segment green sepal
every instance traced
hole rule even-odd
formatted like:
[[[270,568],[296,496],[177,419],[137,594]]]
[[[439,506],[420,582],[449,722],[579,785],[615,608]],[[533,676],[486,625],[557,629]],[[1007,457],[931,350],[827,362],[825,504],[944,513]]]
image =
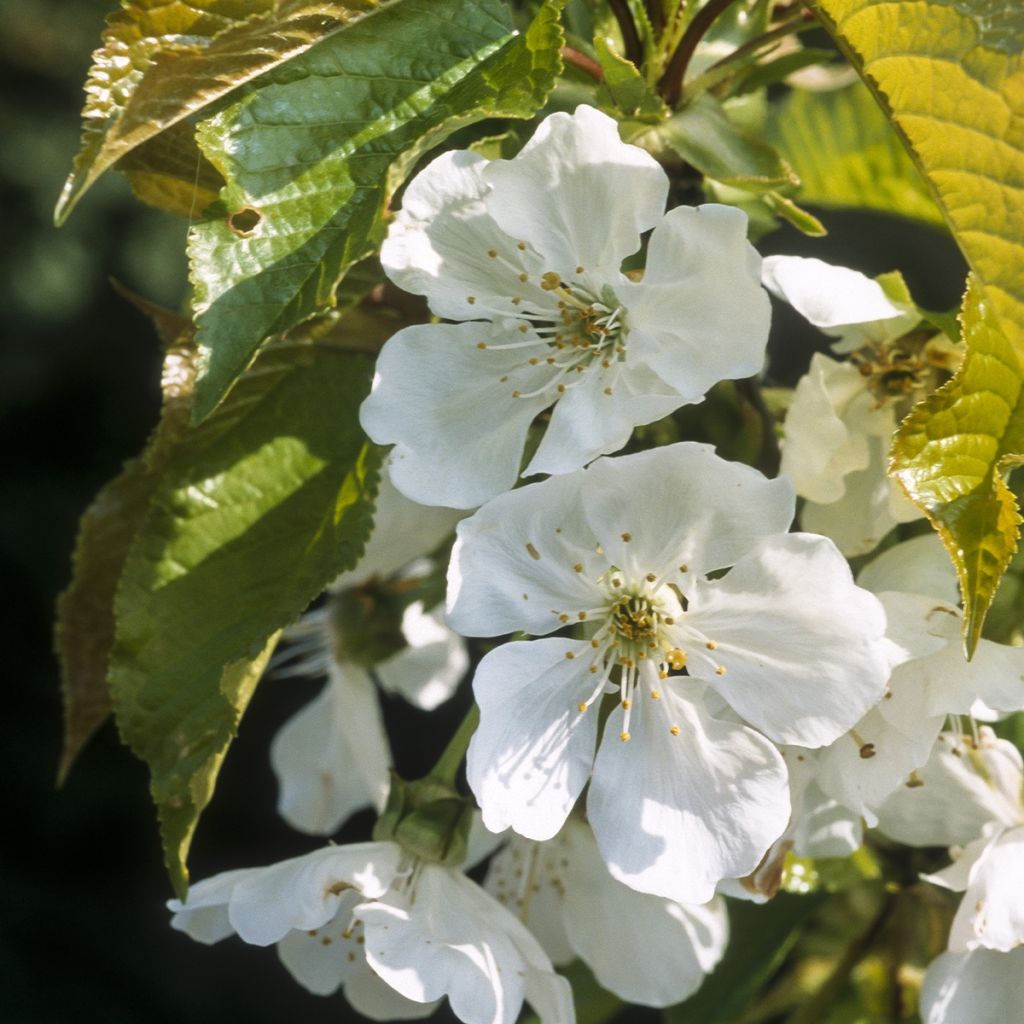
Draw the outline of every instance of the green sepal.
[[[408,646],[402,627],[403,612],[410,602],[401,594],[387,585],[372,582],[363,586],[346,589],[330,595],[328,601],[328,610],[335,659],[369,668],[392,657]]]
[[[623,115],[642,121],[660,122],[669,115],[669,109],[662,99],[654,92],[634,64],[614,51],[605,38],[599,35],[594,40],[595,51],[604,76],[598,91],[607,104],[615,108]]]
[[[393,772],[387,803],[374,828],[373,837],[375,841],[394,841],[419,860],[454,868],[465,862],[468,852],[468,839],[473,816],[473,806],[449,785],[431,776],[412,782],[405,782]]]

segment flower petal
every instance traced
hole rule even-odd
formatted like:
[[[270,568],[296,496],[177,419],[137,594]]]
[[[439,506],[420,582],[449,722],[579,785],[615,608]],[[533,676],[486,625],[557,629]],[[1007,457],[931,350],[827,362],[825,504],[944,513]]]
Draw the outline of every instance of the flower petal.
[[[949,947],[955,953],[979,947],[1007,952],[1024,944],[1024,825],[996,834],[983,854],[971,868],[968,886],[951,928]]]
[[[365,896],[374,898],[386,892],[397,872],[402,855],[401,847],[389,842],[331,846],[251,872],[234,886],[229,905],[229,917],[233,928],[244,941],[256,945],[268,945],[279,941],[293,929],[309,930],[318,929],[335,917],[346,891],[354,888]]]
[[[894,545],[873,559],[860,570],[857,579],[859,585],[877,594],[887,591],[905,592],[926,595],[951,605],[956,605],[959,595],[955,571],[937,533],[930,531],[928,533]]]
[[[806,534],[792,534],[765,539],[721,580],[701,583],[693,592],[684,623],[713,641],[720,674],[710,677],[715,688],[742,717],[775,741],[813,747],[829,744],[852,727],[882,696],[898,649],[885,639],[885,611],[876,597],[854,584],[847,562],[827,539]]]
[[[464,640],[445,625],[440,607],[426,613],[420,601],[407,606],[403,614],[402,631],[409,645],[392,657],[376,665],[375,672],[382,687],[386,692],[397,692],[413,705],[427,711],[432,710],[452,696],[469,666],[469,659]]]
[[[413,883],[414,898],[407,892],[390,892],[381,900],[361,905],[357,910],[366,930],[366,961],[381,978],[405,997],[421,1003],[447,995],[454,1014],[467,1024],[514,1024],[528,991],[531,968],[547,973],[556,987],[568,989],[566,984],[558,985],[549,961],[520,922],[472,881],[460,873],[431,864],[419,864]],[[539,1006],[542,1020],[568,1019],[562,1015],[553,1018]]]
[[[318,695],[280,728],[271,745],[271,762],[279,784],[278,811],[292,827],[312,835],[331,835],[358,809],[370,805],[381,811],[387,796],[392,759],[374,685],[366,671],[349,664],[339,664],[331,661],[328,667],[328,681]]]
[[[548,374],[545,366],[529,367],[520,350],[480,350],[491,329],[486,324],[422,324],[401,330],[385,344],[378,358],[374,387],[360,409],[360,422],[374,442],[396,445],[389,458],[390,476],[397,489],[415,502],[469,509],[512,487],[517,476],[528,427],[536,414],[552,402],[552,397],[514,398],[514,388],[527,395]]]
[[[678,583],[685,594],[689,580],[715,569],[731,565],[760,539],[786,530],[792,520],[795,498],[788,480],[769,480],[754,469],[718,458],[710,445],[683,442],[644,452],[596,462],[583,473],[583,510],[593,534],[604,549],[607,561],[631,576],[642,577],[649,571]],[[686,573],[677,571],[684,564]]]
[[[589,673],[589,643],[555,638],[506,644],[488,653],[479,664],[473,684],[481,720],[467,753],[467,779],[481,807],[484,824],[495,833],[510,827],[523,836],[541,841],[557,834],[588,778],[593,757],[597,726],[597,708],[581,713],[578,706],[589,699],[599,677]]]
[[[204,944],[213,944],[233,934],[234,930],[228,916],[227,906],[236,885],[245,878],[260,870],[248,868],[229,871],[202,881],[190,887],[186,901],[174,899],[167,902],[168,909],[172,911],[171,927]]]
[[[447,614],[451,627],[466,636],[492,636],[520,629],[539,636],[564,626],[561,615],[575,616],[604,599],[596,581],[607,568],[607,561],[596,553],[596,541],[586,524],[581,505],[581,473],[552,478],[497,497],[459,525],[449,568]]]
[[[659,700],[638,699],[632,710],[629,742],[621,742],[622,710],[616,709],[609,718],[598,753],[587,803],[588,815],[602,855],[613,876],[631,888],[682,903],[704,903],[711,899],[721,878],[742,876],[754,870],[771,843],[785,830],[791,809],[785,765],[775,747],[748,727],[711,718],[699,705],[700,693],[696,683],[693,700],[664,687]]]
[[[746,239],[747,216],[735,207],[707,204],[697,207],[678,207],[668,212],[655,229],[648,246],[647,266],[641,283],[625,282],[616,292],[627,308],[627,351],[645,362],[688,403],[697,402],[719,380],[747,377],[759,372],[764,361],[770,321],[770,301],[760,282],[760,257]]]
[[[634,890],[613,878],[602,859],[590,830],[582,822],[567,822],[567,866],[562,872],[565,924],[574,950],[593,972],[600,985],[627,1002],[660,1008],[678,1003],[696,991],[724,953],[728,937],[728,917],[723,900],[716,898],[706,905],[685,905]]]
[[[361,926],[352,927],[352,909],[364,899],[354,891],[348,891],[343,896],[337,913],[332,920],[315,929],[290,931],[276,945],[279,959],[296,981],[313,994],[323,996],[331,995],[360,970],[366,970],[362,945],[363,931]]]
[[[944,953],[931,963],[925,976],[920,997],[922,1024],[1008,1024],[1010,1008],[1024,1006],[1024,947],[1008,953],[979,949],[964,954]]]
[[[654,226],[663,213],[668,192],[668,179],[658,163],[644,150],[621,142],[616,121],[591,107],[581,104],[572,115],[558,111],[546,118],[516,158],[491,162],[484,172],[484,180],[494,188],[484,200],[491,215],[508,236],[528,242],[541,255],[545,271],[556,271],[564,280],[583,279],[599,287],[617,275],[622,260],[640,248],[640,235]]]
[[[439,1007],[440,1001],[417,1002],[409,999],[393,989],[368,966],[364,959],[362,963],[363,969],[355,973],[345,984],[344,993],[352,1008],[365,1017],[383,1023],[398,1020],[416,1020],[428,1017]]]

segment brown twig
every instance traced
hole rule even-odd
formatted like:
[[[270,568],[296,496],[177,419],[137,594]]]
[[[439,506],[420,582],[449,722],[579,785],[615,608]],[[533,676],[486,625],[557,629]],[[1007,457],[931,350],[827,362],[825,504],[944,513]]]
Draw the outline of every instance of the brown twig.
[[[643,57],[643,47],[637,27],[628,6],[627,0],[608,0],[608,4],[619,26],[623,39],[625,57],[636,66],[639,67]]]
[[[698,11],[686,29],[666,68],[659,85],[660,94],[670,108],[674,108],[678,102],[682,93],[683,83],[686,71],[699,42],[717,18],[733,4],[736,0],[711,0]]]

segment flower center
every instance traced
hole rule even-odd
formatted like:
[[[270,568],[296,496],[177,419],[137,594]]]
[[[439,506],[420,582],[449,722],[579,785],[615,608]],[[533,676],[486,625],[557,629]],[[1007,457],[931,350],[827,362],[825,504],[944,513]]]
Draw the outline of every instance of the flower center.
[[[869,344],[851,354],[851,360],[865,379],[868,388],[880,406],[893,399],[906,398],[938,384],[937,371],[955,372],[962,356],[945,336],[924,330],[914,330],[892,341]]]

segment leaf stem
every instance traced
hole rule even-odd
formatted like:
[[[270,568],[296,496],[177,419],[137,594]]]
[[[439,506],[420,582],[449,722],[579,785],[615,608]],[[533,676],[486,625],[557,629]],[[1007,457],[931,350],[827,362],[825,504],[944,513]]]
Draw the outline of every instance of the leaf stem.
[[[662,97],[671,108],[675,107],[681,97],[684,78],[687,69],[698,44],[716,19],[733,4],[736,0],[710,0],[705,6],[699,9],[687,27],[662,76],[659,90]]]
[[[455,789],[457,777],[471,738],[479,723],[479,707],[474,703],[467,713],[454,735],[430,772],[429,777],[447,784]]]
[[[639,67],[643,57],[643,47],[636,24],[628,5],[627,0],[608,0],[608,4],[619,26],[623,39],[625,57],[636,66]]]
[[[578,68],[598,82],[602,81],[604,77],[603,69],[596,61],[577,50],[564,45],[561,50],[561,56],[565,62]]]

